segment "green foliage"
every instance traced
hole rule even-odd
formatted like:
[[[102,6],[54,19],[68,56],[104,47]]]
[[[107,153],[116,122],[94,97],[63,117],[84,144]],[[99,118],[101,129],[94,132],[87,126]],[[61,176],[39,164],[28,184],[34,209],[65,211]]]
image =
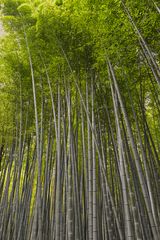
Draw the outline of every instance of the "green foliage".
[[[12,79],[15,87],[15,93],[19,87],[19,82],[18,77],[22,79],[23,98],[24,106],[32,97],[30,73],[29,65],[24,33],[25,29],[29,43],[34,68],[37,91],[37,98],[41,100],[41,94],[40,79],[43,78],[43,85],[45,97],[49,101],[49,93],[46,79],[46,74],[43,62],[44,60],[50,77],[51,75],[53,92],[56,91],[56,84],[59,80],[61,74],[59,68],[63,71],[67,79],[72,79],[68,64],[79,78],[82,86],[85,85],[85,76],[89,76],[88,69],[97,72],[101,86],[105,86],[106,90],[110,88],[106,60],[109,57],[115,66],[117,76],[121,83],[120,86],[125,97],[127,98],[128,94],[127,88],[133,88],[133,96],[135,95],[135,91],[142,79],[150,86],[150,80],[148,74],[149,68],[147,69],[143,59],[141,61],[141,48],[139,44],[139,40],[120,0],[100,1],[72,1],[68,0],[64,1],[44,1],[40,0],[36,1],[23,0],[17,1],[13,1],[4,0],[3,15],[3,19],[4,26],[9,35],[6,39],[7,44],[4,50],[5,59],[2,57],[3,64],[5,64],[5,69],[11,69],[5,73],[6,79]],[[158,41],[158,32],[159,19],[152,4],[148,7],[146,1],[138,1],[126,1],[126,5],[138,27],[158,59],[159,55]],[[5,75],[2,70],[1,77]],[[38,108],[42,106],[39,103]],[[14,49],[14,52],[10,49]]]

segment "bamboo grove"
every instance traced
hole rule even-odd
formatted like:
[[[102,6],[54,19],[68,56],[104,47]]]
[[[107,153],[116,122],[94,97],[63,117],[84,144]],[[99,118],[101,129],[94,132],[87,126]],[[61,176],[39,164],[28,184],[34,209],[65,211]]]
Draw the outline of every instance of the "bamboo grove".
[[[1,6],[1,19],[5,33],[0,38],[0,181],[0,240],[153,240],[160,240],[160,82],[160,28],[160,6],[156,0],[134,0],[109,0],[103,1],[93,0],[66,0],[62,1],[46,0],[3,0]]]

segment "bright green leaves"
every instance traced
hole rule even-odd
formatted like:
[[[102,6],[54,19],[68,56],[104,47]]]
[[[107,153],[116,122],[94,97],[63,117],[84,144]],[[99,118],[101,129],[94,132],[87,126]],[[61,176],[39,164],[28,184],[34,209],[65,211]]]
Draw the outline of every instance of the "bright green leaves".
[[[96,1],[75,0],[73,1],[67,0],[47,1],[39,0],[35,1],[23,0],[19,1],[11,0],[5,0],[3,10],[5,27],[12,37],[8,41],[10,45],[16,50],[14,54],[7,52],[5,66],[10,66],[11,72],[18,72],[22,79],[22,83],[25,93],[23,97],[25,102],[32,95],[31,90],[31,83],[28,59],[25,42],[24,33],[24,27],[26,32],[33,62],[36,79],[36,85],[39,91],[40,77],[45,78],[45,70],[41,59],[44,59],[50,76],[52,76],[53,89],[55,89],[55,84],[59,78],[59,69],[63,69],[68,79],[72,79],[66,56],[75,75],[80,76],[83,86],[85,83],[86,69],[93,69],[98,73],[101,80],[101,84],[104,85],[108,82],[108,74],[106,64],[106,58],[109,57],[116,69],[117,75],[121,82],[122,88],[126,89],[124,75],[126,75],[128,80],[128,84],[132,85],[135,81],[139,84],[140,79],[148,79],[147,70],[144,64],[144,58],[142,61],[141,51],[139,40],[120,0]],[[147,1],[125,1],[128,9],[147,42],[153,46],[153,53],[159,55],[158,40],[158,31],[159,19],[154,7],[148,8]],[[46,92],[46,99],[48,94],[45,79],[44,81],[44,88]],[[13,73],[12,77],[18,86],[18,82]],[[143,76],[139,73],[139,69],[143,72]],[[7,45],[7,49],[12,48]]]
[[[21,4],[17,9],[20,13],[24,15],[31,14],[32,11],[31,6],[30,4],[24,3],[25,4]]]
[[[20,1],[12,0],[13,1],[7,0],[2,0],[3,5],[4,3],[3,8],[3,13],[6,17],[6,15],[14,16],[18,16],[18,12],[17,7],[24,1],[22,0],[23,1],[19,0]]]
[[[57,6],[61,6],[63,4],[63,0],[56,0],[55,3]]]

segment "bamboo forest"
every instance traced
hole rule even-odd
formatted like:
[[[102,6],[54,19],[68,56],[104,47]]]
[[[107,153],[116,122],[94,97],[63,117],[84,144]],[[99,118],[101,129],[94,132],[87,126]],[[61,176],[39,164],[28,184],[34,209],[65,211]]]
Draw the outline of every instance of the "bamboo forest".
[[[0,7],[0,240],[160,240],[160,2],[156,0],[1,0]]]

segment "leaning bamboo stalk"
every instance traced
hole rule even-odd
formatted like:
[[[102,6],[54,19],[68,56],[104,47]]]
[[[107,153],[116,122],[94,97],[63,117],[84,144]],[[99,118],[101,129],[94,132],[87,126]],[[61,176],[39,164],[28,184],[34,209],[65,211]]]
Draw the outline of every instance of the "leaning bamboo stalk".
[[[152,0],[153,4],[154,4],[155,8],[160,15],[160,9],[157,4],[154,0]]]
[[[97,186],[96,173],[96,158],[95,145],[93,133],[94,134],[92,131],[92,150],[93,172],[93,240],[96,240],[97,238],[97,196],[96,198],[97,192],[97,188],[96,184]],[[94,91],[93,84],[93,80],[92,78],[91,89],[91,93],[92,109],[92,128],[95,132],[95,125],[94,108]]]
[[[25,29],[25,28],[23,25],[24,36],[27,50],[30,67],[32,83],[33,96],[34,102],[35,119],[36,137],[37,152],[38,170],[38,178],[37,195],[37,199],[38,217],[38,236],[39,240],[42,240],[42,224],[41,207],[41,164],[40,147],[39,130],[38,112],[37,107],[36,92],[35,81],[33,65],[30,50],[27,35]],[[34,233],[32,234],[35,235],[36,229],[33,229]]]
[[[116,78],[114,73],[113,68],[109,60],[108,62],[109,70],[110,70],[114,85],[117,93],[121,108],[123,114],[127,129],[128,134],[132,148],[135,160],[136,166],[140,181],[144,198],[147,209],[148,214],[154,238],[156,240],[158,235],[159,235],[156,228],[152,213],[151,206],[149,199],[148,192],[146,186],[146,182],[143,175],[142,168],[140,163],[140,159],[135,142],[133,136],[133,135],[130,124],[123,102],[119,89]]]
[[[67,214],[68,220],[67,218],[68,225],[67,223],[68,235],[68,240],[73,240],[73,204],[72,193],[73,195],[72,186],[72,170],[71,153],[72,155],[71,148],[71,103],[70,94],[70,90],[69,88],[67,95],[67,99],[68,117],[68,187],[68,191],[67,195],[68,199],[67,206]]]
[[[156,61],[153,56],[153,55],[148,46],[142,35],[136,25],[136,24],[133,19],[131,15],[124,2],[124,0],[122,0],[122,4],[127,14],[129,19],[135,30],[135,31],[140,39],[142,43],[142,44],[146,50],[147,53],[152,63],[156,70],[159,77],[157,80],[158,80],[158,84],[160,84],[160,70],[158,65]]]
[[[112,83],[111,84],[111,89],[113,101],[114,107],[115,117],[117,129],[117,136],[118,146],[119,164],[119,169],[121,180],[123,197],[124,207],[124,213],[126,233],[126,238],[129,239],[134,239],[133,232],[131,228],[131,220],[129,206],[128,196],[127,192],[126,179],[124,167],[125,163],[123,151],[122,135],[121,134],[120,125],[119,121],[118,112],[117,107],[118,109],[117,103],[116,99],[117,101],[116,96],[113,90]]]
[[[88,135],[87,133],[88,141],[88,193],[89,191],[88,196],[88,228],[89,240],[92,240],[93,238],[93,220],[92,222],[93,216],[92,201],[92,168],[91,151],[91,142],[90,125],[88,121],[87,122],[87,129]],[[89,110],[88,93],[88,85],[86,81],[86,105],[88,114],[89,114]]]
[[[61,170],[61,133],[60,129],[61,125],[61,106],[60,108],[61,103],[60,92],[60,87],[58,83],[58,121],[57,138],[57,158],[56,167],[57,171],[56,188],[56,207],[55,205],[56,210],[55,215],[56,221],[55,225],[56,223],[55,232],[56,230],[55,236],[56,240],[60,240],[60,211],[61,197],[61,193],[60,189],[61,185],[60,186]]]

